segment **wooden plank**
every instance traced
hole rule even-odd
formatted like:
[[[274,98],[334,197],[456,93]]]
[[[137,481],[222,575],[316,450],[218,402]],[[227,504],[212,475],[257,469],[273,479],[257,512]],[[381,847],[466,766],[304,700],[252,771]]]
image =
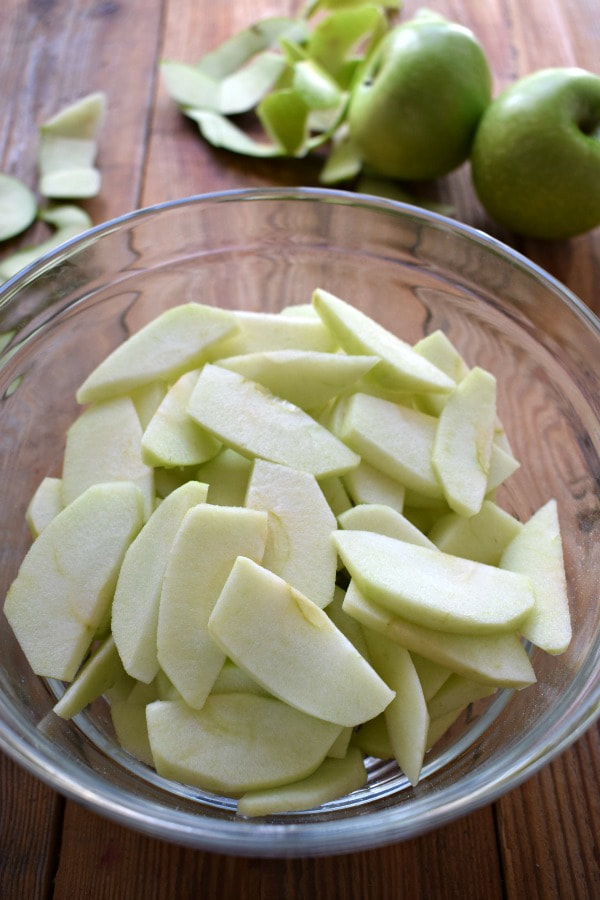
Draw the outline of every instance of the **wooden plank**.
[[[496,851],[492,808],[483,809],[457,822],[416,839],[384,848],[344,855],[311,859],[251,859],[220,855],[173,846],[138,835],[122,827],[98,818],[69,803],[65,821],[61,858],[55,885],[54,900],[70,900],[76,885],[77,896],[91,896],[96,900],[172,900],[195,900],[198,896],[227,898],[231,900],[280,900],[285,897],[301,900],[353,900],[358,897],[386,900],[409,897],[413,900],[481,900],[499,900],[502,896],[502,879]]]

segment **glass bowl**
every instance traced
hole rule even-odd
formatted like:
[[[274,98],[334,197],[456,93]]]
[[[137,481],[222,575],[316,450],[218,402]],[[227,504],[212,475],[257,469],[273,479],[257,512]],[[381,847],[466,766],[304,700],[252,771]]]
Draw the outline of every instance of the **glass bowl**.
[[[301,856],[344,853],[406,839],[462,816],[516,786],[576,740],[597,716],[599,703],[600,455],[600,322],[577,298],[544,271],[490,237],[435,214],[390,201],[342,192],[309,189],[228,191],[148,208],[97,227],[31,266],[0,290],[0,594],[4,597],[30,542],[24,516],[31,495],[44,475],[60,475],[65,431],[78,412],[74,391],[103,356],[163,309],[188,300],[247,310],[277,311],[287,304],[307,303],[316,285],[340,295],[410,342],[438,328],[444,329],[471,365],[478,363],[497,375],[500,413],[521,468],[500,491],[499,503],[524,520],[552,496],[558,500],[574,632],[569,650],[557,658],[532,650],[538,684],[520,692],[501,691],[491,700],[472,707],[426,757],[422,780],[412,788],[394,764],[370,760],[367,787],[312,811],[249,820],[236,817],[233,802],[161,778],[115,745],[104,700],[67,723],[50,712],[61,686],[33,675],[3,615],[0,619],[0,748],[46,783],[98,813],[159,838],[217,852],[253,856]]]

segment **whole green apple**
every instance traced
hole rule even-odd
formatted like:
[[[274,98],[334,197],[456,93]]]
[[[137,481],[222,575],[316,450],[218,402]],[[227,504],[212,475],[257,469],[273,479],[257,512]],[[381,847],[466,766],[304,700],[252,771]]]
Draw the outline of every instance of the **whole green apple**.
[[[495,220],[517,233],[538,238],[566,238],[588,230],[600,224],[600,77],[579,68],[551,68],[538,71],[519,80],[502,93],[488,108],[479,125],[472,150],[472,175],[475,188],[484,207]]]
[[[382,41],[351,97],[348,116],[350,134],[365,165],[386,176],[404,180],[426,180],[443,175],[460,165],[468,156],[479,119],[491,100],[491,74],[485,54],[472,32],[432,13],[417,17],[393,29]]]

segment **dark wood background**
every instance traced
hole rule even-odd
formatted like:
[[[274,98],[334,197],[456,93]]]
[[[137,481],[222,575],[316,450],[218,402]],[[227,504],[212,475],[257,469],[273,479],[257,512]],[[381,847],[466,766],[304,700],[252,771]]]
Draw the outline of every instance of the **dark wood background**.
[[[335,900],[345,898],[482,898],[600,898],[600,744],[597,726],[540,773],[490,806],[425,836],[385,848],[333,858],[289,860],[240,859],[185,849],[142,836],[103,819],[52,792],[5,757],[0,755],[0,898],[191,898],[246,898],[250,900]],[[263,16],[296,13],[302,4],[293,0],[0,0],[0,170],[36,184],[37,125],[67,104],[96,89],[107,92],[110,110],[101,140],[99,162],[103,175],[102,195],[86,204],[95,224],[149,204],[216,189],[255,186],[317,184],[318,165],[309,161],[252,161],[210,149],[202,142],[194,125],[179,114],[159,81],[156,62],[165,57],[191,62],[233,32]],[[546,66],[578,65],[600,74],[600,0],[431,0],[428,6],[474,29],[487,52],[495,75],[495,92],[521,75]],[[454,205],[457,218],[497,236],[546,268],[600,314],[600,229],[563,243],[517,239],[491,222],[477,202],[466,165],[436,185],[435,196]],[[422,4],[407,0],[402,17],[408,17]]]

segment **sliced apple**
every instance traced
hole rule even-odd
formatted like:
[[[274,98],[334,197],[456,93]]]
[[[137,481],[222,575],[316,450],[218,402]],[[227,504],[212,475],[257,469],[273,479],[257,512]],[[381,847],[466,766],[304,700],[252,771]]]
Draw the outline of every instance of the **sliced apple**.
[[[206,482],[209,486],[209,495],[208,499],[211,504],[243,507],[248,483],[252,468],[252,461],[233,450],[225,447],[213,458],[199,467],[196,473],[196,477],[199,481]]]
[[[483,684],[454,673],[443,683],[439,690],[428,702],[429,716],[433,719],[443,716],[452,711],[460,710],[480,699],[493,695],[497,691],[496,687]]]
[[[473,515],[479,511],[488,490],[488,480],[492,444],[496,419],[496,381],[492,374],[476,366],[461,381],[449,397],[440,414],[432,454],[432,464],[441,482],[447,502],[454,511],[466,516]]]
[[[121,563],[128,547],[142,525],[142,499],[139,489],[129,481],[91,486],[50,522],[31,546],[7,594],[4,612],[34,672],[39,675],[72,681],[87,652],[97,628],[106,615],[112,598]]]
[[[390,506],[374,503],[363,503],[352,508],[338,517],[339,526],[345,530],[371,531],[411,543],[431,548],[436,547],[422,532],[400,513]]]
[[[323,289],[317,289],[313,295],[313,305],[319,315],[346,352],[352,354],[373,355],[379,357],[380,361],[372,371],[372,376],[386,387],[401,390],[448,392],[454,387],[454,382],[439,369],[414,351],[412,347],[355,307]]]
[[[225,653],[213,641],[208,631],[209,618],[237,557],[242,554],[257,561],[262,560],[267,536],[267,513],[257,510],[201,504],[187,511],[174,541],[165,571],[159,610],[157,641],[159,663],[187,703],[194,708],[202,707],[225,660]]]
[[[209,361],[262,352],[270,352],[282,350],[299,350],[313,352],[330,352],[336,349],[336,341],[318,317],[287,317],[272,313],[237,310],[233,313],[237,327],[236,333],[215,348],[208,355]]]
[[[154,319],[119,346],[93,370],[78,390],[76,396],[79,403],[89,403],[122,394],[127,394],[142,385],[155,381],[172,382],[186,370],[197,368],[205,359],[208,348],[237,331],[236,318],[232,312],[195,303],[187,303],[170,309]]]
[[[63,695],[53,708],[54,713],[64,719],[69,719],[76,715],[97,698],[109,690],[120,678],[124,670],[113,638],[110,634],[93,653],[78,673]]]
[[[277,576],[248,559],[240,557],[236,562],[210,617],[208,630],[224,652],[270,692],[299,710],[342,726],[352,726],[375,716],[389,704],[394,694],[349,641],[336,627],[324,611]]]
[[[279,787],[245,793],[238,801],[237,810],[239,815],[251,817],[265,816],[279,813],[312,809],[358,790],[366,784],[367,776],[362,754],[357,748],[351,748],[343,758],[326,758],[314,773],[299,781]]]
[[[369,597],[395,614],[422,626],[447,632],[465,634],[485,634],[513,631],[521,624],[535,603],[529,577],[451,555],[368,531],[337,531],[331,536],[344,564],[357,584]]]
[[[533,584],[536,605],[520,627],[521,634],[537,646],[551,654],[559,654],[565,651],[570,643],[572,631],[560,528],[556,501],[552,498],[534,514],[522,527],[520,531],[503,552],[500,562],[502,568],[528,576]]]
[[[368,599],[351,580],[343,604],[344,611],[362,624],[385,635],[410,651],[421,655],[453,671],[486,684],[520,689],[536,682],[536,677],[528,656],[518,636],[514,633],[477,636],[446,633],[419,626],[402,619]]]
[[[188,415],[187,408],[189,400],[198,378],[199,370],[192,370],[185,373],[172,385],[154,413],[143,434],[141,444],[143,461],[149,466],[176,467],[184,467],[201,464],[212,458],[218,453],[222,446],[220,442],[204,430]]]
[[[520,522],[493,502],[485,500],[479,512],[469,518],[452,512],[440,517],[428,533],[429,540],[443,552],[492,565],[498,565],[504,549],[519,532],[522,526]]]
[[[336,520],[314,476],[309,473],[261,460],[255,460],[246,495],[245,507],[267,511],[269,523],[266,545],[262,565],[279,576],[322,608],[332,601],[335,585],[337,555],[329,537],[337,527]]]
[[[426,701],[429,701],[439,690],[452,673],[450,669],[414,652],[411,652],[411,657],[419,678],[423,692]]]
[[[143,682],[150,683],[158,673],[157,636],[159,606],[163,581],[172,545],[185,515],[190,508],[206,501],[208,486],[196,481],[189,481],[169,494],[148,520],[127,551],[119,574],[112,606],[111,629],[124,667],[131,676]]]
[[[344,444],[301,409],[277,397],[260,385],[238,374],[214,365],[206,365],[203,369],[191,397],[188,409],[193,418],[225,444],[246,456],[257,457],[309,472],[318,477],[341,474],[357,466],[360,458]]]
[[[145,519],[149,518],[154,508],[154,483],[152,469],[142,461],[141,452],[142,429],[133,402],[127,395],[94,404],[85,410],[68,429],[63,461],[62,484],[62,498],[65,506],[69,504],[92,484],[105,482],[122,481],[132,482],[138,486],[143,496]]]
[[[309,716],[274,698],[247,693],[211,694],[202,709],[194,710],[181,701],[159,701],[149,704],[146,711],[150,744],[156,770],[163,777],[199,787],[204,790],[235,796],[249,791],[273,787],[295,781],[308,776],[319,767],[340,730],[339,726]]]
[[[344,484],[355,504],[384,504],[402,513],[405,499],[405,486],[383,472],[370,465],[363,459],[357,468],[347,473],[343,478]]]
[[[26,512],[26,520],[33,538],[37,537],[44,529],[49,522],[53,520],[63,508],[62,483],[60,478],[52,477],[44,477],[38,486],[28,505]]]

